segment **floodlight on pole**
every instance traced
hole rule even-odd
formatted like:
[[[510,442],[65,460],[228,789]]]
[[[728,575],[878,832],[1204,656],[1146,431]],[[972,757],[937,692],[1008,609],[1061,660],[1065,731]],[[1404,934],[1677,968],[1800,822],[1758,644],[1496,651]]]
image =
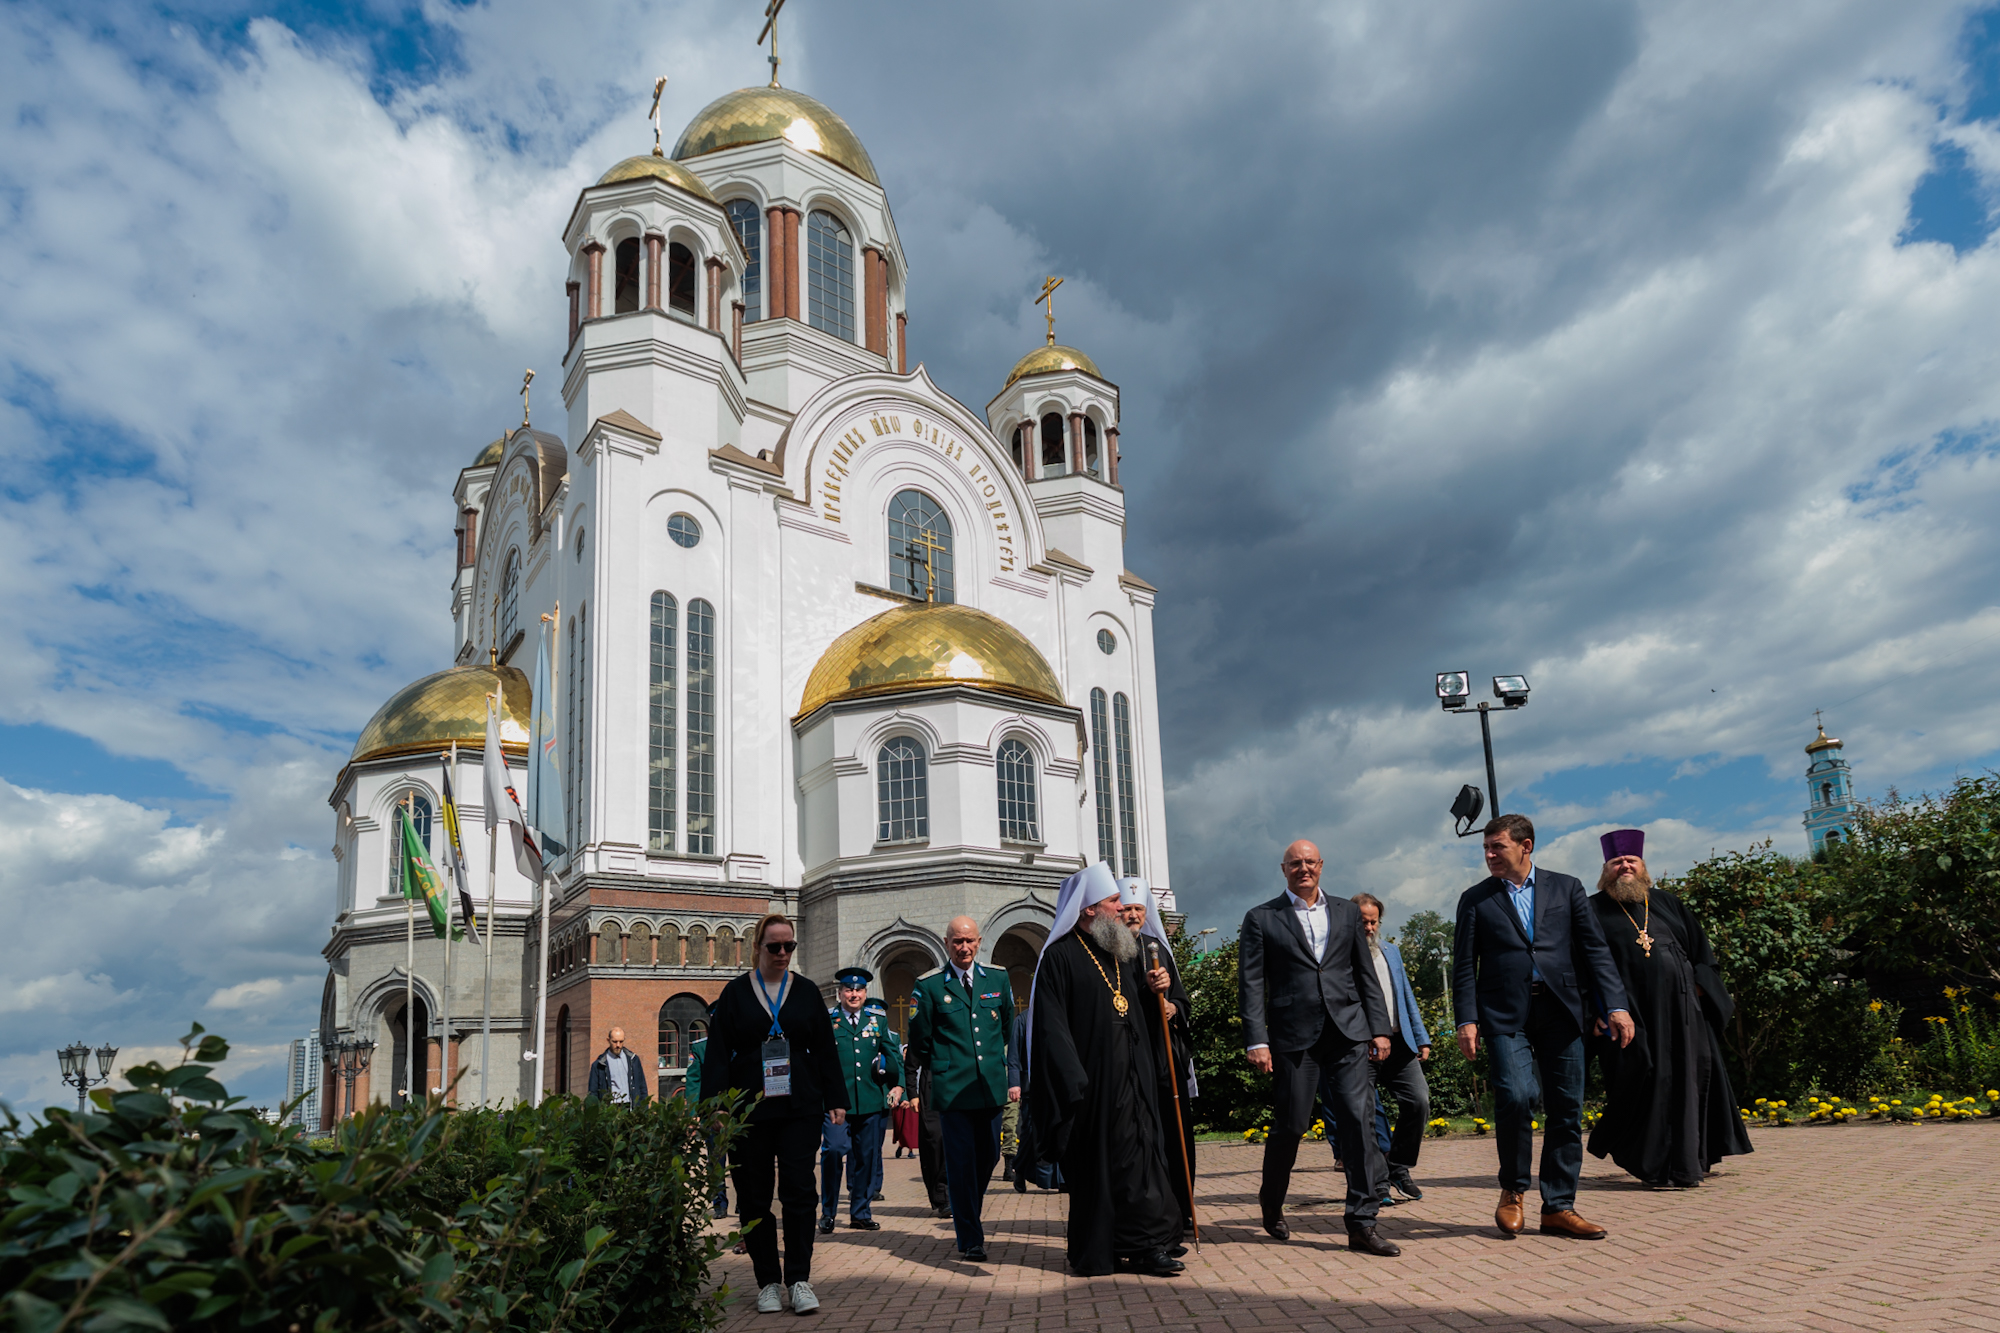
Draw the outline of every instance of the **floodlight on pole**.
[[[1485,802],[1496,816],[1500,810],[1490,725],[1493,704],[1483,700],[1473,707],[1470,702],[1470,672],[1461,670],[1436,672],[1436,693],[1445,712],[1462,714],[1476,712],[1480,719],[1487,780]],[[1511,674],[1492,676],[1494,696],[1505,710],[1511,711],[1525,706],[1531,690],[1525,675]],[[1474,826],[1480,813],[1477,789],[1467,785],[1461,789],[1451,808],[1457,836],[1470,836],[1479,830]]]

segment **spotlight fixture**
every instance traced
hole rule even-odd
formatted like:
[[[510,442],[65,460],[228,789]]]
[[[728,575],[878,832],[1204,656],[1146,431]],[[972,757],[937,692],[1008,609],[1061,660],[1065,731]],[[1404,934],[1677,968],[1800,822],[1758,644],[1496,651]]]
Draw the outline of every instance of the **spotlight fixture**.
[[[1436,673],[1436,692],[1444,709],[1449,711],[1464,707],[1470,695],[1469,672],[1460,670]]]
[[[1479,788],[1469,783],[1463,786],[1449,809],[1455,823],[1455,834],[1460,837],[1469,836],[1477,830],[1477,825],[1485,806],[1485,798]]]
[[[1526,677],[1521,675],[1499,675],[1492,677],[1494,696],[1502,701],[1506,707],[1513,708],[1525,705],[1530,688]]]

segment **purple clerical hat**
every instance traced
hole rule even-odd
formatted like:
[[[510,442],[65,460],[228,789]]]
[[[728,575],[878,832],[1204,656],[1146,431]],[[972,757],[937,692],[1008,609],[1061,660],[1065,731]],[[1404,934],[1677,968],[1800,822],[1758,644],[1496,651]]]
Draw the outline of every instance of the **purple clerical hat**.
[[[1622,856],[1643,857],[1645,832],[1638,829],[1623,829],[1605,833],[1600,840],[1606,862]]]

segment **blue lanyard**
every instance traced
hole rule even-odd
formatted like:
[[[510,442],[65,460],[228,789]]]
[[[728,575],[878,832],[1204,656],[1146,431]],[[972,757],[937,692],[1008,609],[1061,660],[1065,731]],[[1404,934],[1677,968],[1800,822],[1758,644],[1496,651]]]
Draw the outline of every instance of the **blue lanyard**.
[[[781,980],[777,1001],[773,1003],[758,971],[753,968],[751,974],[765,1001],[771,1010],[772,1024],[767,1036],[783,1037],[784,1033],[779,1018],[790,978],[789,970]]]

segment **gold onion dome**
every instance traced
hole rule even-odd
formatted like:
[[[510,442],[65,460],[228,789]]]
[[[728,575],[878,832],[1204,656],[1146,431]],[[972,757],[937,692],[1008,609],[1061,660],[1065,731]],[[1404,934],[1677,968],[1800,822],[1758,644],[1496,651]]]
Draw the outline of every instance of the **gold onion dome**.
[[[1805,747],[1805,752],[1809,754],[1815,754],[1823,750],[1843,748],[1843,742],[1838,739],[1827,737],[1822,726],[1818,728],[1817,738]]]
[[[892,608],[841,634],[826,650],[807,679],[799,719],[832,702],[951,686],[966,686],[1064,706],[1062,687],[1043,655],[1016,630],[997,617],[971,607],[954,604],[928,603]]]
[[[700,111],[681,134],[671,154],[679,162],[737,146],[783,139],[802,151],[815,153],[877,187],[881,184],[868,153],[847,123],[822,103],[797,91],[778,87],[752,87],[725,94]]]
[[[1105,378],[1091,359],[1081,351],[1065,345],[1049,343],[1034,350],[1017,362],[1002,389],[1027,376],[1065,371],[1079,370],[1101,380]]]
[[[720,207],[720,202],[708,187],[690,171],[671,158],[648,154],[625,159],[606,172],[596,184],[602,186],[649,178],[659,179],[703,201]]]
[[[498,464],[508,438],[504,435],[483,448],[470,466],[477,469]]]
[[[387,701],[362,730],[349,763],[443,750],[455,741],[462,746],[483,747],[486,724],[486,696],[498,688],[504,705],[500,725],[503,750],[517,747],[524,752],[529,740],[531,688],[525,673],[515,667],[479,665],[459,666],[425,677],[405,687]]]

